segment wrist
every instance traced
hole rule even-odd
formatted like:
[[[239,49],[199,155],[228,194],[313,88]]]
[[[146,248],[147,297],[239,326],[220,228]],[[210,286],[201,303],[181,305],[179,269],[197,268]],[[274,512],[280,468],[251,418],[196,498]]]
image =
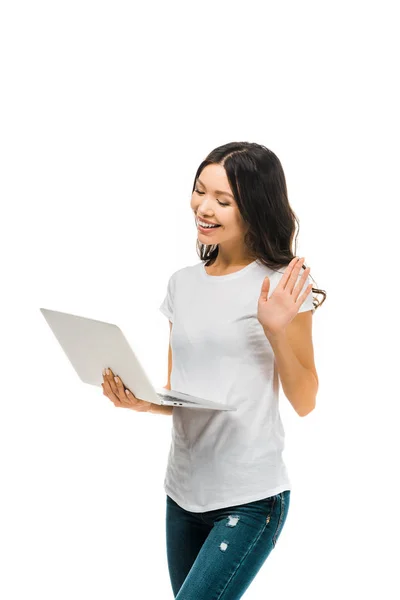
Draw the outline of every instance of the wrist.
[[[267,329],[263,327],[264,333],[270,342],[273,341],[279,341],[286,338],[286,330],[282,330],[278,332],[273,333]]]

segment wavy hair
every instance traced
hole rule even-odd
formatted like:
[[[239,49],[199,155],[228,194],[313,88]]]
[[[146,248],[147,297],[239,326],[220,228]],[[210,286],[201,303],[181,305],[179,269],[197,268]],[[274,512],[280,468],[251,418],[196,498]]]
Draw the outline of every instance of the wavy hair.
[[[276,271],[286,267],[296,255],[296,245],[299,228],[299,220],[289,204],[285,175],[280,161],[274,153],[263,145],[247,142],[231,142],[218,147],[211,151],[197,169],[193,185],[192,194],[195,189],[197,179],[206,165],[217,164],[223,166],[240,213],[247,226],[244,242],[249,254],[271,269]],[[218,254],[218,245],[205,245],[197,239],[196,250],[201,260],[209,265],[213,264]],[[312,287],[314,309],[317,309],[325,301],[326,291]],[[314,293],[323,295],[322,302],[315,298]],[[304,262],[302,268],[308,267]],[[298,230],[296,234],[296,223]]]

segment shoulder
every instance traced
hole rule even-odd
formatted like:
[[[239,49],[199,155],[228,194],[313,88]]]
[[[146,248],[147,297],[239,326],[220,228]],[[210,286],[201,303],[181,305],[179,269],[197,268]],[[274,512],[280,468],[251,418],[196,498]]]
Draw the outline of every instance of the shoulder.
[[[181,281],[187,280],[197,275],[199,271],[203,268],[203,262],[192,265],[182,267],[173,272],[171,276],[170,275],[170,280],[175,283]]]

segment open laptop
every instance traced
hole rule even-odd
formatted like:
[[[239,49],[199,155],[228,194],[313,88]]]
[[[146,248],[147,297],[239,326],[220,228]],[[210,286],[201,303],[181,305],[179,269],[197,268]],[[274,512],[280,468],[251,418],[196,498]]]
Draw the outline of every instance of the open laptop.
[[[137,398],[160,405],[177,406],[192,408],[201,408],[219,410],[237,410],[236,407],[193,396],[177,391],[164,388],[154,388],[139,361],[121,330],[117,325],[53,310],[39,308],[78,375],[83,382],[101,387],[103,380],[102,372],[104,368],[110,367],[112,372],[120,377],[125,387],[131,391]]]

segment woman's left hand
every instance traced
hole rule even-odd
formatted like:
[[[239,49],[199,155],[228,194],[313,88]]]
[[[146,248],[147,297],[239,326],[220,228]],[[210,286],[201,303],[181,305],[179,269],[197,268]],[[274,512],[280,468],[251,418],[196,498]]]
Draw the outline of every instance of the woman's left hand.
[[[294,318],[303,303],[312,289],[312,284],[309,284],[303,294],[299,296],[310,271],[310,268],[306,268],[303,273],[296,286],[295,286],[304,258],[295,257],[288,265],[282,277],[270,297],[268,299],[268,293],[270,285],[270,281],[267,276],[264,280],[258,302],[258,308],[257,317],[267,336],[276,336],[284,333],[287,326]]]

